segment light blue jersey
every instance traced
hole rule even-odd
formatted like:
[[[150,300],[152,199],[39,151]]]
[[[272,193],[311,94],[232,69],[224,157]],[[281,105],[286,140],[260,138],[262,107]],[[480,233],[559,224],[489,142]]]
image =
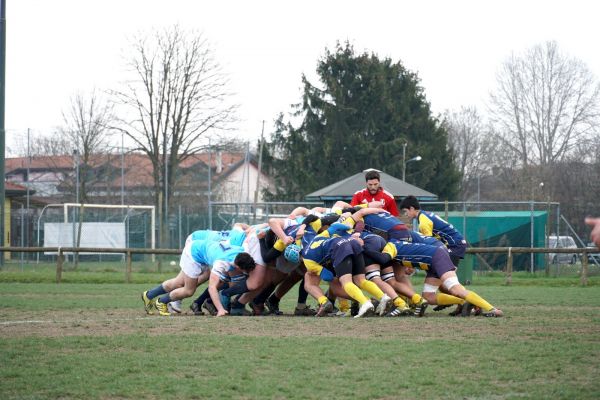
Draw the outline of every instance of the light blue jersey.
[[[224,261],[232,263],[238,254],[244,251],[243,247],[239,246],[235,246],[226,241],[219,241],[221,242],[206,240],[197,240],[192,242],[191,247],[191,253],[192,257],[197,263],[204,264],[211,266],[217,261]]]
[[[234,229],[230,230],[221,231],[203,230],[198,230],[193,232],[190,236],[192,241],[200,240],[215,241],[219,242],[222,241],[229,241],[231,245],[238,246],[242,246],[243,243],[246,237],[246,232],[242,230],[238,229]]]

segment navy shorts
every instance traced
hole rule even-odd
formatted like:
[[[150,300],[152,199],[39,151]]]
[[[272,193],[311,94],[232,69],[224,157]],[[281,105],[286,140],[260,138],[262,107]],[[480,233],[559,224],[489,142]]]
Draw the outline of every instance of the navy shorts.
[[[439,278],[447,272],[452,271],[456,271],[456,267],[451,260],[448,251],[442,247],[438,247],[436,252],[433,254],[429,268],[426,275],[428,277]]]

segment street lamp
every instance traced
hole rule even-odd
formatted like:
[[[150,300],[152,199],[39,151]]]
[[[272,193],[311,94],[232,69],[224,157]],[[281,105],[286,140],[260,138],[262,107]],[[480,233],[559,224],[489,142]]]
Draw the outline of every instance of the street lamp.
[[[418,161],[419,161],[423,158],[419,155],[418,155],[408,160],[406,160],[406,151],[407,143],[406,141],[403,145],[403,170],[402,179],[405,183],[406,182],[405,178],[406,174],[406,166],[409,162]]]

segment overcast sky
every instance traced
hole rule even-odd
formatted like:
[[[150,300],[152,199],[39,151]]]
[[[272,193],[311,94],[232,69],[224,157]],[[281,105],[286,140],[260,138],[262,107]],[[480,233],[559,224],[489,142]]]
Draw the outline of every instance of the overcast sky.
[[[401,62],[410,70],[418,73],[434,113],[475,105],[483,111],[489,93],[495,85],[495,75],[501,64],[512,52],[519,53],[536,44],[555,39],[562,51],[583,61],[596,76],[600,77],[599,25],[600,5],[594,1],[569,0],[559,1],[506,0],[500,1],[394,1],[312,0],[294,1],[104,0],[7,0],[6,118],[7,147],[29,128],[36,134],[51,134],[62,121],[62,111],[67,109],[70,98],[75,92],[118,88],[123,79],[130,36],[137,32],[177,24],[202,31],[211,44],[218,60],[230,78],[236,101],[240,106],[239,138],[253,140],[260,136],[262,120],[266,121],[266,132],[270,132],[273,120],[279,112],[288,112],[291,104],[299,101],[301,94],[301,74],[305,74],[315,83],[315,66],[326,48],[333,49],[337,41],[350,41],[358,52],[366,51]]]

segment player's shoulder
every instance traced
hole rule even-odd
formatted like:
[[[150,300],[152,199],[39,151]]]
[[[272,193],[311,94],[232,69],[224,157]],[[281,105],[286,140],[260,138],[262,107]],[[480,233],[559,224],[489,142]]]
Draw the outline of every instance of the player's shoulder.
[[[365,188],[363,189],[361,189],[355,192],[353,196],[365,195],[363,194],[368,190]]]
[[[382,190],[382,194],[392,199],[394,199],[394,195],[390,192],[384,189]]]

